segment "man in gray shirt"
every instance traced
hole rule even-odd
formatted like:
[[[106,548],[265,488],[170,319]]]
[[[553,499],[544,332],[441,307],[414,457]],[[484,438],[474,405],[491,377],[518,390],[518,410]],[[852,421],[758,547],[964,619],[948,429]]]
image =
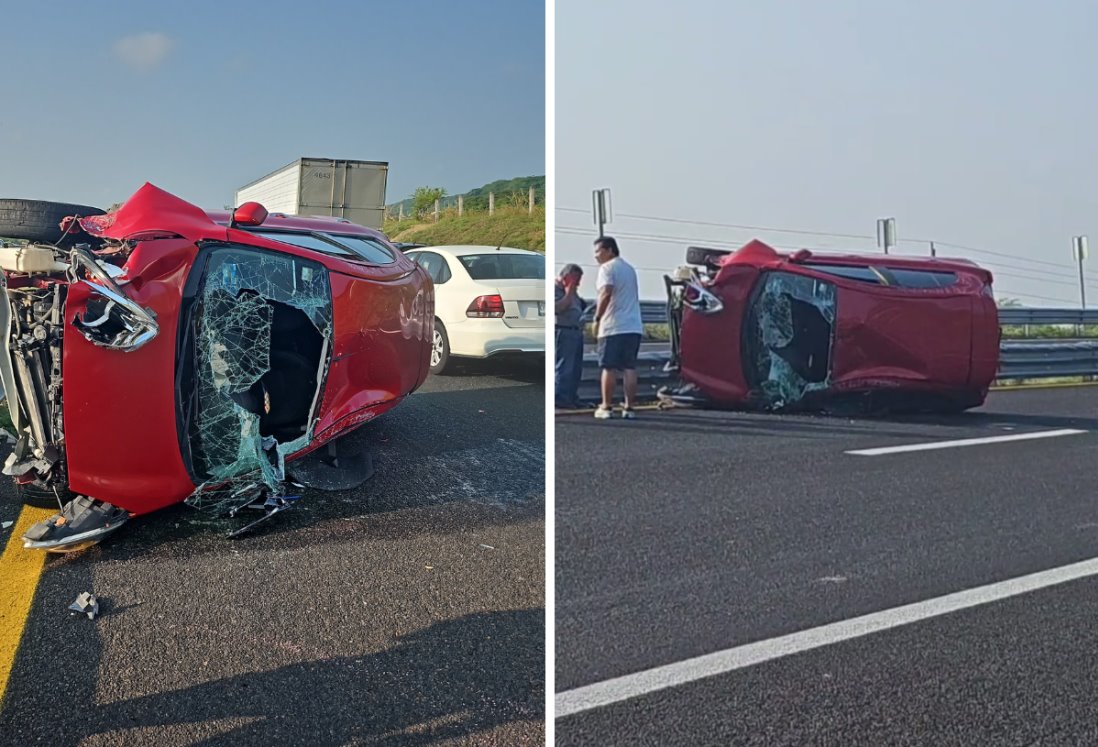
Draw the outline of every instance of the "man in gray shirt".
[[[557,277],[555,291],[555,312],[556,318],[555,341],[555,407],[560,408],[578,408],[578,387],[582,373],[583,355],[583,336],[582,317],[586,304],[578,295],[578,287],[584,271],[577,265],[570,263],[563,267]]]

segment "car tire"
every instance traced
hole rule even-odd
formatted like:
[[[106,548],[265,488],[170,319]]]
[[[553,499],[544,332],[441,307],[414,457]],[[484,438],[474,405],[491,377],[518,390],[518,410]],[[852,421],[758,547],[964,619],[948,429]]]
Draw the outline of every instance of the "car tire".
[[[440,375],[445,373],[449,370],[450,360],[450,345],[444,325],[436,318],[434,324],[430,356],[430,370],[432,374]]]
[[[82,217],[106,214],[104,210],[91,206],[45,201],[18,199],[0,199],[0,237],[55,244],[60,244],[64,240],[71,240],[74,235],[64,236],[59,225],[66,216],[78,215]],[[83,234],[85,240],[90,238]]]
[[[732,253],[730,250],[722,250],[692,246],[687,248],[686,257],[686,263],[690,265],[706,265]]]
[[[17,495],[23,504],[38,508],[59,508],[57,496],[51,490],[32,484],[21,485],[16,484]],[[59,489],[61,502],[65,503],[75,497],[68,489]]]

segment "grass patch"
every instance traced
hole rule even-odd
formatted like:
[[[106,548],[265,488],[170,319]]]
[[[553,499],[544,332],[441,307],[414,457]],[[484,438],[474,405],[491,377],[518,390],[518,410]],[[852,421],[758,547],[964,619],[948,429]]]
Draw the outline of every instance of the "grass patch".
[[[441,211],[438,223],[429,218],[406,218],[401,221],[394,220],[385,222],[382,230],[392,241],[437,245],[500,245],[543,252],[546,248],[545,207],[536,206],[531,213],[524,207],[503,206],[497,208],[492,215],[478,211],[458,216],[456,209]]]

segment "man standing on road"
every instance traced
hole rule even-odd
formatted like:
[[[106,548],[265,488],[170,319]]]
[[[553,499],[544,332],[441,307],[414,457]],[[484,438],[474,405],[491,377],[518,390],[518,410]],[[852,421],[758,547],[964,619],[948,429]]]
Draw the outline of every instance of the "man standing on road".
[[[614,392],[618,372],[623,375],[624,391],[623,418],[634,419],[637,384],[636,362],[643,331],[636,270],[620,256],[620,251],[615,239],[603,236],[594,242],[594,253],[599,266],[597,279],[598,301],[595,319],[601,377],[602,402],[594,414],[597,419],[611,418]]]
[[[583,357],[583,337],[582,316],[586,304],[578,295],[578,288],[584,271],[577,265],[570,262],[562,268],[556,281],[555,294],[555,313],[556,317],[555,336],[555,407],[560,408],[578,408],[578,388],[582,373]]]

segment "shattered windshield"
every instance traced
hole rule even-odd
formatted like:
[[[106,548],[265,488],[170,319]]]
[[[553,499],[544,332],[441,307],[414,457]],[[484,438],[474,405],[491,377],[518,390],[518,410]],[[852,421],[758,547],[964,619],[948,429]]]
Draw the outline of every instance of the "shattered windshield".
[[[195,472],[209,484],[242,478],[275,489],[284,478],[284,457],[306,445],[311,438],[312,412],[326,365],[332,322],[330,287],[326,271],[319,264],[293,256],[238,248],[212,250],[191,314],[191,356],[194,374],[190,377],[191,451]],[[194,506],[220,500],[204,493],[205,482],[190,500]]]
[[[831,346],[835,321],[835,288],[833,284],[810,277],[782,272],[765,273],[753,297],[744,329],[744,364],[747,381],[765,406],[771,409],[778,409],[798,402],[811,392],[828,388],[831,369]]]

